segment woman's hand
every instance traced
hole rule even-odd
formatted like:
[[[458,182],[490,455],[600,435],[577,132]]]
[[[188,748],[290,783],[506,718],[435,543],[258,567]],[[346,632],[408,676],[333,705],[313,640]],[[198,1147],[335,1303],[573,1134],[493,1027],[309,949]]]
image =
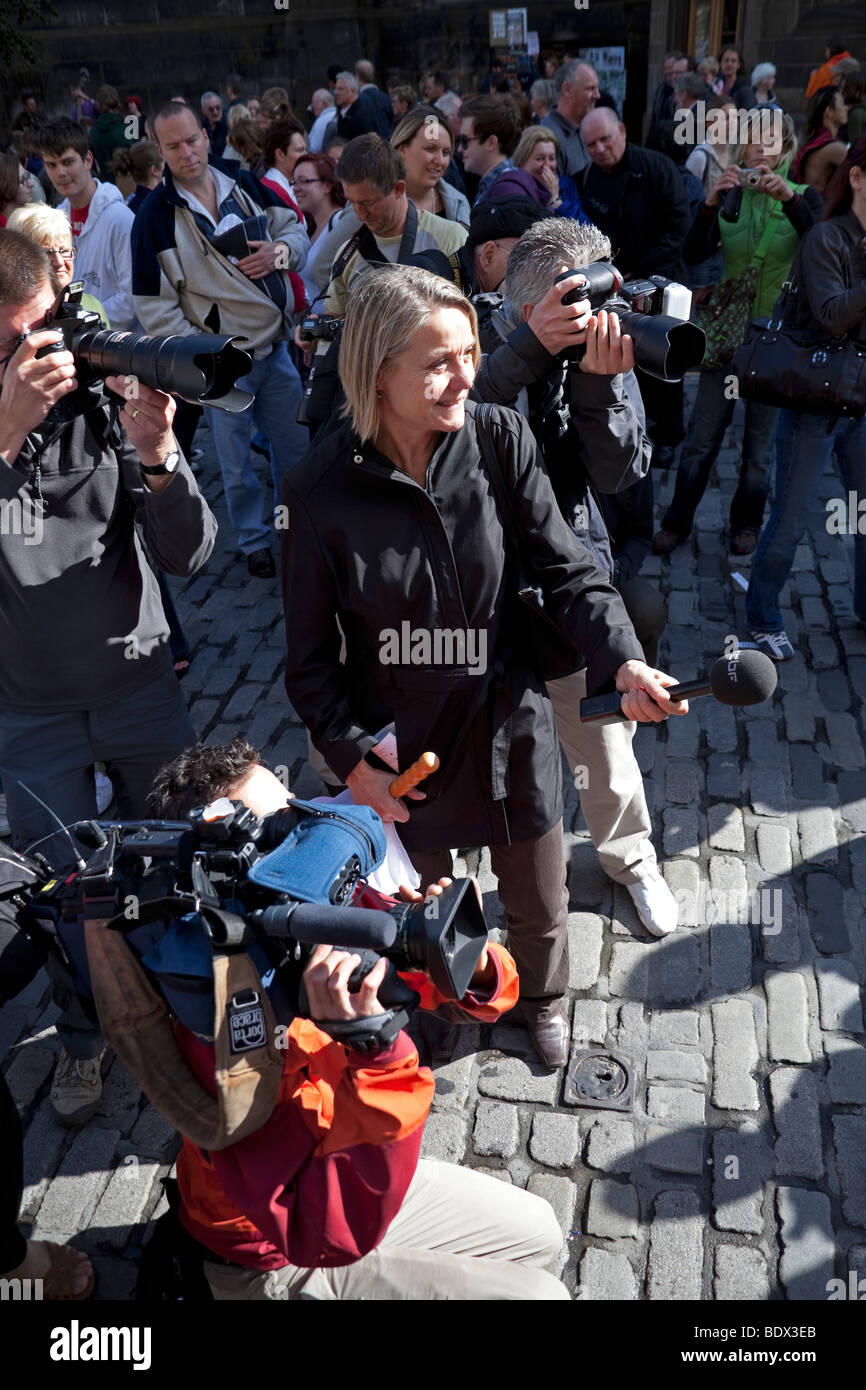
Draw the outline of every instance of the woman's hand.
[[[624,663],[616,673],[616,688],[623,696],[621,704],[622,712],[627,719],[639,722],[662,722],[670,715],[685,715],[689,710],[688,700],[672,701],[665,688],[677,684],[676,678],[649,667],[646,663],[634,659]]]
[[[717,207],[722,196],[729,190],[740,186],[739,173],[739,166],[730,164],[716,181],[706,199],[706,204],[712,208]]]
[[[776,200],[785,203],[791,201],[795,195],[795,191],[783,177],[773,171],[766,165],[759,165],[758,170],[762,176],[760,182],[756,187],[755,191],[766,194]]]
[[[346,779],[346,784],[356,805],[366,805],[375,810],[384,823],[405,822],[409,820],[409,813],[402,799],[395,799],[390,793],[390,785],[394,780],[396,774],[375,769],[362,758]],[[404,795],[414,800],[425,800],[425,794],[412,789]]]
[[[547,188],[550,192],[553,200],[559,199],[559,177],[557,171],[548,165],[545,165],[538,176],[540,180]]]

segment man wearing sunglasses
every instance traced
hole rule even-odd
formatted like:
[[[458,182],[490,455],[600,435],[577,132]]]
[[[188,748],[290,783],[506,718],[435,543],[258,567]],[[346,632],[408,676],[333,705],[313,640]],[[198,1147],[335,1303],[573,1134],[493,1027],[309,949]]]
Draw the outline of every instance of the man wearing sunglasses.
[[[0,770],[15,847],[34,845],[58,871],[76,859],[76,847],[60,827],[97,816],[93,763],[103,762],[114,785],[121,818],[140,816],[156,769],[196,738],[171,661],[169,634],[156,579],[143,547],[157,568],[186,578],[204,565],[213,547],[217,526],[172,436],[173,399],[141,384],[120,410],[103,406],[64,418],[55,412],[77,387],[75,361],[50,323],[58,290],[45,251],[20,233],[0,230],[0,533]],[[84,1124],[100,1103],[103,1038],[78,1009],[69,981],[53,975],[53,998],[62,1011],[57,1025],[63,1048],[51,1096],[56,1115],[66,1124]],[[108,387],[122,397],[126,378],[107,378]]]
[[[460,108],[460,134],[456,143],[457,151],[465,171],[478,177],[480,181],[473,207],[491,196],[491,190],[497,179],[514,165],[509,157],[519,139],[521,124],[516,106],[496,96],[476,96],[464,102]]]

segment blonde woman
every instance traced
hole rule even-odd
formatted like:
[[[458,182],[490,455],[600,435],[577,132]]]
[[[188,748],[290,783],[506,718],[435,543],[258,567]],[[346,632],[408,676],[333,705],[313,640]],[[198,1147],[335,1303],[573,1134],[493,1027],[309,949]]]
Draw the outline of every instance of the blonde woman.
[[[391,135],[390,142],[403,159],[406,170],[407,193],[419,211],[425,210],[438,216],[469,226],[470,208],[466,196],[444,180],[443,176],[453,157],[453,137],[447,122],[436,108],[421,105],[412,109],[400,120]]]
[[[586,654],[589,692],[615,682],[626,717],[653,723],[687,710],[665,694],[674,679],[647,667],[619,595],[563,520],[528,424],[518,413],[491,406],[482,420],[467,399],[480,358],[476,313],[470,301],[450,282],[419,268],[393,265],[374,268],[357,283],[348,305],[339,359],[346,418],[287,475],[284,497],[291,515],[284,537],[284,591],[287,619],[286,689],[324,759],[360,804],[371,805],[386,822],[399,822],[401,838],[424,883],[450,872],[450,845],[488,845],[508,921],[509,945],[520,975],[522,1015],[539,1058],[549,1067],[563,1066],[568,1056],[568,947],[560,753],[545,684],[517,615],[515,548],[545,595],[545,611],[562,633],[564,646]],[[367,759],[379,729],[394,721],[401,769],[429,749],[439,753],[442,765],[407,802],[390,796],[391,775]],[[497,490],[509,498],[513,527],[498,508]],[[448,653],[431,649],[446,630],[451,639]],[[345,665],[340,661],[340,629],[345,637]]]
[[[524,130],[512,155],[515,170],[530,176],[535,182],[537,192],[533,196],[555,216],[568,217],[588,225],[589,220],[582,208],[574,179],[558,174],[558,157],[561,147],[556,133],[547,126],[529,126]],[[505,197],[521,196],[518,186],[507,171],[494,186],[494,195],[497,201]],[[545,202],[545,191],[548,196]]]
[[[8,230],[18,232],[45,249],[50,261],[53,275],[59,287],[57,305],[74,277],[75,254],[73,249],[71,228],[68,216],[58,209],[53,209],[44,204],[36,204],[17,209],[9,218]],[[107,328],[110,324],[101,303],[91,295],[82,294],[82,307],[98,313]]]

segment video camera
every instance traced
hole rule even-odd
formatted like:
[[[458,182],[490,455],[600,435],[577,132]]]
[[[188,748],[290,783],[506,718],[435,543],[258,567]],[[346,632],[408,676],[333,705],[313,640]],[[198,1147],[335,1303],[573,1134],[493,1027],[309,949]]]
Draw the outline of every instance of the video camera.
[[[236,414],[248,408],[254,396],[234,386],[238,378],[250,372],[252,365],[250,354],[236,346],[233,336],[205,334],[154,336],[105,329],[99,315],[81,305],[82,284],[72,285],[52,318],[44,326],[60,331],[64,347],[74,356],[78,386],[53,407],[47,418],[53,422],[67,421],[108,402],[110,395],[104,388],[104,377],[111,375],[131,376],[143,384],[201,405],[211,405]],[[50,344],[38,350],[40,358],[60,349]]]
[[[624,282],[621,273],[609,262],[599,261],[577,271],[569,269],[556,277],[555,284],[579,272],[586,280],[588,285],[571,290],[562,297],[563,305],[589,298],[594,313],[602,309],[618,314],[623,329],[633,340],[636,364],[646,373],[662,380],[679,382],[686,371],[700,366],[706,350],[706,339],[703,329],[688,321],[691,310],[691,292],[687,287],[662,276]],[[586,350],[582,344],[577,350],[569,347],[562,356],[577,362]]]
[[[361,962],[348,982],[353,991],[383,955],[391,965],[377,996],[385,1009],[413,1008],[420,997],[397,976],[397,971],[426,970],[444,998],[458,1001],[466,992],[488,937],[481,906],[472,880],[461,880],[419,904],[398,903],[385,909],[352,906],[365,888],[364,878],[384,856],[385,842],[380,819],[367,807],[324,808],[298,800],[261,820],[241,804],[223,799],[191,813],[188,821],[82,822],[75,828],[77,840],[92,851],[82,868],[58,879],[37,859],[39,889],[31,891],[29,909],[68,967],[81,978],[87,971],[80,931],[87,915],[110,917],[106,927],[122,932],[136,949],[146,950],[182,919],[199,944],[208,942],[213,953],[244,950],[260,962],[276,1016],[283,1022],[307,1010],[301,975],[315,946],[322,942],[360,954]],[[194,1018],[183,1016],[184,994],[169,996],[183,1023],[202,1033]],[[176,990],[179,973],[176,958],[170,978]],[[134,934],[145,926],[150,929],[137,944]],[[190,991],[190,1009],[199,1005]]]

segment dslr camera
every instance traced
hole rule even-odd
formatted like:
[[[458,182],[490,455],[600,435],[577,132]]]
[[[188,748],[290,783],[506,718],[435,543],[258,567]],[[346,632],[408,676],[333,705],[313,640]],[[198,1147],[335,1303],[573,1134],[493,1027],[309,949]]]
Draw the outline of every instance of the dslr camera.
[[[706,338],[702,328],[688,321],[691,310],[691,290],[661,275],[625,282],[621,274],[611,262],[599,261],[577,271],[568,270],[556,277],[555,284],[578,272],[587,280],[586,286],[570,290],[563,296],[562,303],[569,304],[585,298],[589,298],[594,314],[601,309],[618,314],[623,330],[633,339],[636,364],[648,374],[665,381],[680,381],[687,370],[699,367],[705,354]],[[586,349],[581,345],[577,350],[570,348],[564,354],[569,360],[578,361]]]
[[[47,344],[36,354],[41,357],[64,348],[74,356],[78,386],[53,407],[47,418],[55,422],[67,421],[107,403],[111,398],[104,385],[106,375],[130,376],[148,387],[179,396],[193,403],[218,407],[235,414],[248,408],[254,397],[235,385],[237,379],[251,371],[251,355],[235,345],[235,337],[207,334],[152,336],[104,328],[100,315],[82,306],[82,283],[71,285],[53,316],[44,326],[58,330],[63,344]]]
[[[343,320],[324,314],[318,314],[314,312],[307,312],[302,316],[299,326],[299,336],[308,341],[321,340],[332,343],[339,336]]]

